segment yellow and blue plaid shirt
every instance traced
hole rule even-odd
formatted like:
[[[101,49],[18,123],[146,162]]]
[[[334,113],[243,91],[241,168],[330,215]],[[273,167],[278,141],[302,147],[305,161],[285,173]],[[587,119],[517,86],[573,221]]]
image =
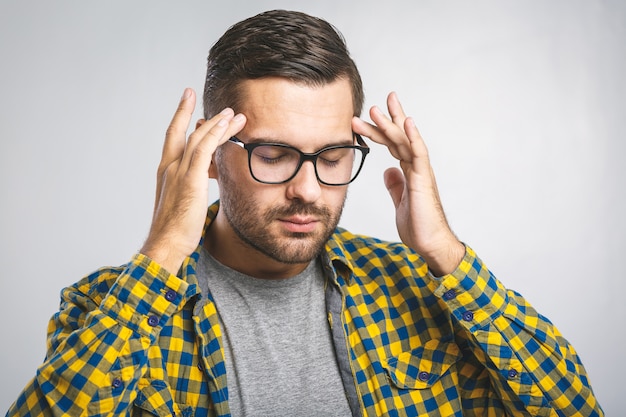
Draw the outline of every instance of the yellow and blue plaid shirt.
[[[576,352],[549,321],[534,310],[519,294],[505,288],[488,270],[469,247],[456,272],[436,279],[418,255],[400,243],[387,243],[338,229],[328,242],[323,257],[328,284],[326,292],[329,324],[335,341],[338,362],[353,412],[358,415],[423,416],[603,416]],[[195,273],[197,250],[185,262],[177,278],[140,253],[122,267],[103,268],[62,291],[61,308],[49,322],[47,358],[6,415],[10,416],[59,415],[78,416],[130,415],[135,416],[229,416],[227,379],[218,313],[210,293],[201,295]],[[217,212],[218,203],[209,208],[207,228]]]

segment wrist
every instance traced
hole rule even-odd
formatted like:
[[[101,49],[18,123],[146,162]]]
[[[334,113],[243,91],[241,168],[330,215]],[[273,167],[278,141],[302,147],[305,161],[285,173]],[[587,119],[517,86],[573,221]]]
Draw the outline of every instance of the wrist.
[[[147,242],[146,242],[139,252],[146,256],[173,275],[177,275],[178,272],[183,262],[187,255],[182,254],[165,247],[154,246]]]
[[[438,249],[431,252],[421,254],[427,264],[429,269],[434,276],[439,277],[450,274],[457,269],[465,255],[466,250],[464,245],[456,238],[445,245],[441,245]]]

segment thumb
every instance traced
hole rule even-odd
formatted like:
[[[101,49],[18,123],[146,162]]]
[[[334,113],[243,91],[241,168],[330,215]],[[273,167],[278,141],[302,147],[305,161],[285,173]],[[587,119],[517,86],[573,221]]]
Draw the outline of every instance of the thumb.
[[[384,173],[384,181],[385,185],[388,190],[391,197],[396,208],[397,209],[400,203],[404,190],[405,184],[405,180],[404,176],[401,171],[397,168],[388,168]]]

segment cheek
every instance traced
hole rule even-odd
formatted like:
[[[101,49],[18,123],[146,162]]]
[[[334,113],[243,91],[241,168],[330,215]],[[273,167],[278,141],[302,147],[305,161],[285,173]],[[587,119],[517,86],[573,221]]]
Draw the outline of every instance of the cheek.
[[[239,184],[249,179],[252,180],[250,176],[246,158],[242,156],[238,155],[234,152],[219,148],[214,157],[215,167],[218,177],[218,182],[230,185],[233,184]]]
[[[248,207],[254,206],[256,210],[271,206],[278,204],[284,200],[284,188],[279,186],[270,186],[262,184],[253,179],[251,175],[246,161],[241,161],[235,158],[222,158],[217,165],[217,169],[219,177],[218,182],[221,196],[230,196],[229,200],[240,205]]]
[[[326,193],[323,193],[324,203],[335,210],[340,210],[343,208],[347,195],[347,186],[345,187],[333,187],[328,189]]]

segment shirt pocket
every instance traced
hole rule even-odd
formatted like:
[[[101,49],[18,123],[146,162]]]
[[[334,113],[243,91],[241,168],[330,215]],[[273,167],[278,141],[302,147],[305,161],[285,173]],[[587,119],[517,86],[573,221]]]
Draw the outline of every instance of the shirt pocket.
[[[436,340],[430,340],[421,347],[407,352],[403,352],[396,356],[383,360],[383,365],[391,381],[397,388],[404,389],[425,389],[433,386],[462,356],[459,348],[455,343]]]
[[[174,402],[171,390],[168,383],[162,380],[144,378],[139,381],[138,387],[139,391],[136,399],[134,403],[135,408],[132,416],[157,416],[161,417],[165,416],[188,417],[193,416],[193,408],[190,406],[182,405]]]

